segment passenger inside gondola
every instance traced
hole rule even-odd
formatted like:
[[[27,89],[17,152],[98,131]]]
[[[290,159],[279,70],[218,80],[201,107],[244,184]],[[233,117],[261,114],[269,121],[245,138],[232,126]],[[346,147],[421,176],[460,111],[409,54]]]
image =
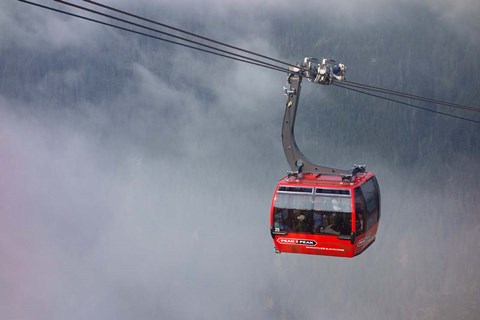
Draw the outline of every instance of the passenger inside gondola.
[[[274,215],[274,227],[275,231],[281,231],[305,233],[339,235],[350,235],[351,231],[351,212],[319,211],[288,209],[283,209],[283,211],[279,210]]]
[[[323,218],[323,216],[321,212],[314,212],[313,215],[314,224],[313,229],[313,233],[320,233],[324,231]]]
[[[337,223],[339,222],[335,213],[334,213],[329,217],[328,221],[331,222],[325,227],[324,232],[324,233],[338,235],[340,234],[339,227]]]
[[[307,220],[306,216],[304,214],[300,214],[296,217],[297,221],[295,228],[295,231],[300,232],[311,232],[311,229]]]

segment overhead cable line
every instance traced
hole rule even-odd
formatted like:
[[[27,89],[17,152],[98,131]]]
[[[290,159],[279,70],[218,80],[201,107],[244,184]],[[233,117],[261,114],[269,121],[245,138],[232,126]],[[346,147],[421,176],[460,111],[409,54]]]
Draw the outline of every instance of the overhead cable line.
[[[95,14],[121,22],[130,25],[141,28],[196,45],[194,46],[168,39],[163,38],[121,26],[94,19],[25,0],[17,0],[22,2],[46,9],[110,27],[170,43],[234,60],[285,73],[297,73],[311,79],[315,78],[316,74],[309,76],[300,71],[303,70],[312,71],[301,66],[292,64],[247,50],[205,37],[174,27],[129,13],[91,0],[82,0],[86,2],[129,16],[180,32],[223,46],[267,59],[278,63],[285,64],[293,68],[287,68],[226,50],[163,31],[110,15],[85,7],[61,0],[53,0],[53,1]],[[451,107],[480,112],[479,108],[446,102],[391,90],[367,85],[350,81],[344,81],[340,84],[336,83],[333,84],[345,89],[416,108],[471,122],[480,123],[480,121],[470,119],[457,116],[447,113],[433,110],[397,100],[359,90],[360,89],[408,98],[432,103],[445,105]],[[208,50],[197,46],[208,48]]]
[[[396,91],[363,84],[361,83],[349,81],[346,80],[341,83],[346,86],[350,86],[367,90],[403,97],[421,101],[457,108],[476,112],[480,112],[480,107],[475,107],[464,105],[452,103],[430,98],[420,96],[411,94],[404,93]]]
[[[209,45],[196,41],[153,28],[140,24],[104,13],[82,6],[65,1],[61,0],[53,0],[53,1],[69,6],[88,12],[108,18],[112,19],[137,27],[154,32],[177,39],[210,49],[234,56],[244,59],[250,60],[255,62],[261,64],[275,68],[281,69],[281,67],[273,64],[256,59],[243,55],[235,53]],[[286,68],[282,69],[286,72],[289,70]]]
[[[81,0],[83,1],[109,10],[135,18],[147,22],[154,24],[173,30],[204,40],[243,52],[247,53],[286,65],[292,67],[303,69],[303,68],[293,64],[264,55],[244,49],[200,35],[163,23],[134,14],[114,7],[103,4],[97,1],[89,0]],[[398,96],[405,97],[418,100],[443,105],[478,112],[480,112],[480,108],[457,104],[429,98],[419,96],[377,87],[367,85],[351,81],[343,81],[343,83],[354,86],[360,87],[360,88]]]
[[[479,124],[480,124],[480,121],[462,117],[447,113],[419,106],[409,103],[397,100],[382,96],[363,91],[346,86],[343,85],[338,83],[333,83],[333,85],[349,90],[359,93],[378,98],[397,103],[408,106],[414,108],[435,113],[454,118]]]
[[[265,64],[239,58],[225,54],[220,53],[213,51],[208,50],[167,39],[156,36],[138,31],[120,26],[112,24],[102,21],[79,15],[37,3],[32,2],[25,0],[18,0],[18,1],[52,11],[75,17],[81,19],[92,22],[107,26],[132,33],[144,36],[158,40],[192,49],[203,52],[208,53],[230,59],[250,64],[284,73],[288,70],[278,67],[265,65]]]
[[[82,0],[82,1],[122,14],[147,22],[154,24],[179,32],[210,42],[226,47],[266,59],[285,65],[295,67],[299,66],[261,54],[248,50],[219,41],[215,40],[211,38],[199,35],[173,26],[143,17],[138,15],[103,4],[96,1],[88,0]]]

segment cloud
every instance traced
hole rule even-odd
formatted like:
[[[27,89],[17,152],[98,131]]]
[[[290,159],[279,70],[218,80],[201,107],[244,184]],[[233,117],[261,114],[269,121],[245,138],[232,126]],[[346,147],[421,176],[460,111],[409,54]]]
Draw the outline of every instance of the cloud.
[[[106,32],[105,28],[100,29],[94,24],[76,18],[70,17],[54,12],[42,9],[20,2],[6,2],[1,5],[2,12],[0,15],[0,25],[2,29],[2,38],[1,43],[5,46],[9,46],[24,47],[28,49],[34,49],[41,52],[53,49],[57,51],[69,46],[78,47],[82,47],[95,45],[98,41],[99,37]],[[41,4],[71,12],[69,8],[65,6],[62,7],[53,2],[41,2]]]

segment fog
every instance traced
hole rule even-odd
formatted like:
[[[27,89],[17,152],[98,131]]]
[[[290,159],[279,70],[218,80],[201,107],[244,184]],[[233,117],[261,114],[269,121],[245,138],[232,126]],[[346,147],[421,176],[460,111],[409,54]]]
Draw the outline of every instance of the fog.
[[[327,319],[477,319],[479,315],[480,277],[477,270],[480,266],[480,187],[477,167],[480,162],[480,126],[365,98],[333,87],[318,87],[304,81],[297,126],[297,139],[305,154],[316,162],[341,168],[360,162],[377,173],[382,193],[382,216],[376,242],[369,249],[353,259],[274,253],[269,230],[269,210],[275,184],[289,169],[282,150],[280,133],[285,101],[282,91],[286,75],[120,32],[12,1],[0,4],[0,319]],[[169,1],[112,1],[107,3],[274,57],[299,61],[305,56],[339,54],[349,68],[353,80],[385,86],[465,104],[478,105],[479,63],[471,58],[479,55],[478,39],[465,30],[477,30],[480,24],[471,16],[480,9],[474,1],[428,1],[420,6],[413,1],[373,1],[336,4],[308,1],[301,7],[278,1],[207,1],[200,3],[183,0],[170,5]],[[414,35],[400,28],[409,25],[445,33],[443,44],[454,38],[453,47],[433,48]],[[398,56],[390,56],[389,48],[400,41]],[[432,61],[416,60],[412,54],[431,57]],[[418,20],[419,15],[435,19],[429,22]],[[477,114],[460,114],[479,120]],[[339,40],[348,33],[353,38]],[[465,52],[461,59],[454,53]]]

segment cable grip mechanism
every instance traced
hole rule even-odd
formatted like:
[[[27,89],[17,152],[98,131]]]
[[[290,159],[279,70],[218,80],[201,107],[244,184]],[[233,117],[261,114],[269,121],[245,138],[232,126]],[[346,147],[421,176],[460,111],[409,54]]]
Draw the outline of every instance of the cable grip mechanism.
[[[309,57],[305,57],[303,64],[304,75],[310,82],[318,83],[323,85],[327,85],[332,84],[335,80],[340,81],[344,81],[345,79],[346,66],[341,63],[337,63],[335,60],[323,58],[320,63],[316,58]]]

